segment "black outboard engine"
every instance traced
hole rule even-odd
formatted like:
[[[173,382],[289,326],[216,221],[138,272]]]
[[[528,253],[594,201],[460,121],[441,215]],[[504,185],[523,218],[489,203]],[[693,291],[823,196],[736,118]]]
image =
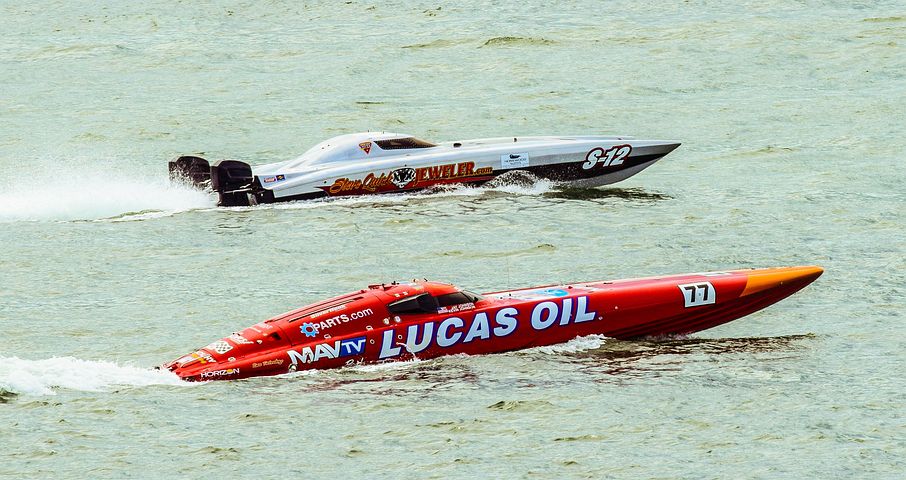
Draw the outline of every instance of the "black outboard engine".
[[[169,162],[169,175],[172,182],[189,182],[197,188],[214,190],[219,196],[218,206],[247,206],[257,203],[253,188],[254,179],[251,167],[246,163],[234,160],[222,160],[210,165],[208,161],[203,158],[195,156],[181,156],[174,160]]]
[[[171,181],[180,182],[191,182],[191,184],[199,188],[210,188],[211,170],[208,161],[203,158],[195,156],[181,156],[176,159],[169,162],[169,176]]]
[[[246,163],[234,160],[222,160],[213,164],[210,168],[211,187],[219,194],[218,206],[246,206],[257,203],[252,188],[254,179],[251,167]]]

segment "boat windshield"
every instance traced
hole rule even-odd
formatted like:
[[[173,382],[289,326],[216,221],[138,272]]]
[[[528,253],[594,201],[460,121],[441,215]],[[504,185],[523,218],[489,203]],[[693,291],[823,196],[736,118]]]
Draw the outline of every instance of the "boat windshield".
[[[358,161],[379,156],[381,151],[431,148],[437,145],[414,137],[404,136],[379,140],[371,140],[369,136],[365,136],[361,134],[351,134],[332,138],[324,141],[307,150],[303,155],[292,161],[286,166],[293,167],[305,165],[313,165],[352,161]]]
[[[436,313],[438,308],[438,304],[434,297],[427,293],[393,302],[387,306],[389,312],[395,314],[413,314]]]
[[[405,138],[379,140],[375,142],[382,150],[410,149],[421,148],[430,148],[438,146],[425,140],[424,140],[413,137],[407,137]]]
[[[436,297],[439,306],[444,307],[478,302],[483,299],[480,295],[464,290],[462,291],[441,295]]]

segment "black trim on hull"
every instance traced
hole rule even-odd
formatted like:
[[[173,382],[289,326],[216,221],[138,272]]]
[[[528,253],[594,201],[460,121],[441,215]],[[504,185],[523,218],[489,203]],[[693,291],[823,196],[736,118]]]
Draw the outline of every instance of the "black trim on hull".
[[[503,169],[494,169],[490,179],[478,181],[469,181],[455,182],[458,184],[478,186],[506,173],[514,171],[524,171],[543,179],[547,179],[557,182],[566,182],[586,180],[613,174],[642,165],[659,159],[670,152],[627,157],[622,164],[617,167],[604,167],[596,166],[590,169],[582,169],[583,162],[573,162],[532,166],[523,168]],[[257,175],[252,183],[250,194],[254,196],[258,204],[317,199],[326,197],[335,198],[340,198],[345,195],[330,195],[325,192],[312,192],[290,196],[276,197],[273,191],[262,187]],[[432,187],[425,187],[411,188],[381,192],[368,193],[367,195],[388,194],[421,191]],[[231,196],[230,201],[234,202],[237,198]],[[230,202],[230,207],[237,204]]]
[[[666,155],[666,153],[634,156],[627,157],[618,167],[608,167],[602,168],[597,165],[590,169],[582,169],[583,162],[573,162],[533,166],[503,170],[494,170],[495,177],[511,171],[526,171],[540,178],[547,179],[557,182],[570,182],[590,179],[613,174],[657,160]]]

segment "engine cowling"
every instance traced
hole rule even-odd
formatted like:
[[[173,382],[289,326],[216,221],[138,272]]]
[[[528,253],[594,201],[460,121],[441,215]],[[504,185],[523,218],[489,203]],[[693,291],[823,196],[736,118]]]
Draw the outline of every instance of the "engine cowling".
[[[176,159],[169,162],[169,176],[171,181],[182,182],[189,182],[199,188],[206,188],[210,187],[211,173],[211,168],[208,161],[200,157],[199,156],[181,156]]]
[[[252,187],[254,180],[251,167],[247,163],[234,160],[222,160],[213,164],[210,168],[211,187],[219,194],[219,206],[247,206],[253,203]]]

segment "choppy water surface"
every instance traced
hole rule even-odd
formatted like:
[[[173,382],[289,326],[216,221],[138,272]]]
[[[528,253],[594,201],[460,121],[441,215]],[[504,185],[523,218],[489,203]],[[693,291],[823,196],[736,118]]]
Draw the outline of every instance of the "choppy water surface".
[[[901,478],[906,468],[906,391],[903,387],[906,224],[903,113],[906,107],[906,9],[901,2],[779,2],[743,7],[706,3],[575,2],[563,5],[352,1],[315,3],[145,2],[99,6],[82,1],[0,5],[0,320],[0,476],[27,478],[327,477],[712,478]],[[592,336],[560,346],[493,356],[467,357],[191,386],[149,368],[263,318],[324,297],[385,280],[429,277],[478,290],[704,270],[815,263],[828,272],[805,291],[763,312],[686,339],[626,343]],[[562,190],[549,184],[456,190],[433,194],[218,210],[204,193],[167,184],[165,160],[181,152],[268,162],[294,156],[327,136],[369,129],[403,131],[434,140],[530,134],[607,133],[680,140],[684,146],[630,181],[602,190]]]

